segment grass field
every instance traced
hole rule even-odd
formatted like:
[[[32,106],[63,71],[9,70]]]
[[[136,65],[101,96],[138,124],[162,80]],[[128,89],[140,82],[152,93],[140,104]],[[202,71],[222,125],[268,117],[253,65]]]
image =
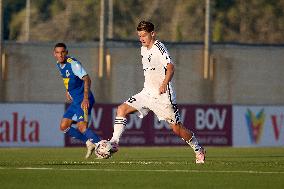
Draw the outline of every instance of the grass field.
[[[227,148],[207,147],[207,163],[203,165],[196,165],[194,162],[193,152],[188,148],[182,147],[121,147],[119,152],[115,154],[112,158],[105,160],[99,160],[92,158],[89,160],[84,160],[85,148],[0,148],[0,188],[3,189],[9,188],[14,189],[19,188],[32,189],[47,188],[45,189],[57,188],[61,189],[98,188],[128,189],[149,188],[159,188],[168,189],[189,188],[193,189],[210,188],[227,188],[247,188],[264,189],[284,188],[284,148]]]

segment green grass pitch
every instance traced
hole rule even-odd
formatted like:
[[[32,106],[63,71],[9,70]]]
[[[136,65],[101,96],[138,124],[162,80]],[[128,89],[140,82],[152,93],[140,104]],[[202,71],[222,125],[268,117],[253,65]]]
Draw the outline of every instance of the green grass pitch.
[[[194,154],[190,148],[182,147],[121,147],[119,152],[115,154],[112,158],[105,160],[97,160],[94,156],[88,160],[84,159],[86,148],[0,148],[0,189],[10,189],[22,188],[27,189],[49,189],[54,188],[65,189],[71,189],[90,188],[97,189],[101,188],[106,189],[134,189],[143,188],[183,189],[188,188],[192,189],[196,188],[200,189],[205,188],[215,189],[226,188],[224,189],[234,188],[265,189],[284,188],[284,148],[242,148],[220,147],[207,147],[207,156],[206,163],[202,165],[196,165],[194,162]]]

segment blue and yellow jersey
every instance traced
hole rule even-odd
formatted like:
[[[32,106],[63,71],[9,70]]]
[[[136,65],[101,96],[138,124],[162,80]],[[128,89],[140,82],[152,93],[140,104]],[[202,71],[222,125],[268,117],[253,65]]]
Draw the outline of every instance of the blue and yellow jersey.
[[[63,79],[63,81],[67,91],[68,91],[74,101],[80,101],[83,99],[84,91],[84,81],[81,79],[87,74],[85,70],[79,61],[72,57],[67,57],[65,62],[64,64],[58,63],[57,62],[57,66],[60,72]]]

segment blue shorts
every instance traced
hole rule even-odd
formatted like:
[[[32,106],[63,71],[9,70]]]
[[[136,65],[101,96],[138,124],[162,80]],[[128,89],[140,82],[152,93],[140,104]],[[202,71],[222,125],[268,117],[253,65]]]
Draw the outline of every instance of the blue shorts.
[[[73,101],[67,109],[63,116],[63,118],[65,118],[70,119],[76,122],[79,122],[84,121],[84,112],[81,106],[82,101]],[[95,102],[93,95],[92,94],[89,98],[89,103],[88,116],[90,119],[91,111]]]

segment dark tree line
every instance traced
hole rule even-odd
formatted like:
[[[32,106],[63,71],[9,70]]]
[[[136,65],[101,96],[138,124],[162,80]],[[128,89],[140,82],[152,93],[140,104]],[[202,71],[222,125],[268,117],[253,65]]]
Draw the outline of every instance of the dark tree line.
[[[113,9],[114,20],[113,27],[114,31],[113,35],[115,39],[124,39],[128,40],[136,39],[136,26],[139,21],[143,19],[150,20],[155,23],[160,39],[167,41],[180,41],[184,42],[197,41],[202,41],[204,34],[205,0],[113,0],[114,4]],[[214,42],[225,42],[258,43],[269,43],[278,44],[284,42],[284,0],[212,0],[212,36]],[[31,0],[30,40],[37,41],[67,40],[74,41],[90,41],[98,39],[99,35],[100,0]],[[4,0],[4,40],[23,40],[25,19],[25,0]]]

